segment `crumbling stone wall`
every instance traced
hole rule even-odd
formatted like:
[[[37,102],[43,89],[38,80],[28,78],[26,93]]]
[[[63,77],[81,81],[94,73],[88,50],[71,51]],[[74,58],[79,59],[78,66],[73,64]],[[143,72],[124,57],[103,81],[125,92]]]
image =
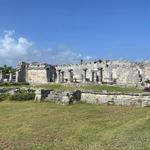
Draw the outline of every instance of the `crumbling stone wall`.
[[[19,63],[16,70],[17,70],[16,73],[16,82],[25,82],[37,84],[52,82],[55,82],[55,76],[56,76],[55,74],[56,70],[55,72],[55,67],[51,65],[44,63],[44,64],[42,63],[34,62],[30,64],[23,62],[21,63]]]
[[[21,62],[17,65],[16,72],[16,82],[26,82],[27,80],[27,68],[29,64],[25,62]]]
[[[32,83],[46,83],[51,82],[55,80],[54,78],[55,78],[54,74],[55,72],[54,67],[48,64],[44,64],[35,62],[36,63],[29,64],[28,68],[27,69],[27,82]]]
[[[150,94],[148,93],[144,94],[146,93],[130,93],[126,94],[120,93],[104,92],[82,92],[81,97],[81,101],[84,102],[94,104],[98,104],[115,105],[130,106],[139,107],[143,107],[150,106]]]
[[[35,90],[35,101],[39,101],[37,102],[44,101],[51,101],[61,104],[65,105],[64,104],[76,103],[74,102],[80,101],[81,97],[81,92],[79,91],[64,91],[54,90],[50,90],[39,89]]]
[[[86,82],[92,82],[102,84],[109,84],[128,85],[135,86],[140,85],[143,81],[145,74],[146,74],[150,73],[146,70],[148,70],[147,67],[145,72],[144,68],[141,68],[141,65],[139,65],[139,64],[127,61],[99,61],[101,60],[93,62],[88,62],[86,63],[82,62],[82,64],[64,65],[62,65],[56,66],[57,76],[57,82],[68,82],[68,81],[85,83]],[[72,78],[74,79],[72,80],[69,78],[72,76],[70,76],[71,72],[73,75]],[[150,69],[150,65],[148,65],[149,70]],[[61,74],[63,71],[63,77],[62,74]],[[150,76],[148,75],[147,76],[150,78]]]
[[[103,92],[85,91],[64,91],[50,90],[46,90],[42,89],[42,90],[37,89],[35,92],[36,96],[35,97],[35,101],[51,101],[55,102],[59,104],[68,104],[72,103],[79,102],[79,101],[93,104],[97,104],[114,105],[130,106],[137,107],[141,107],[150,106],[150,93],[127,93],[109,92]]]
[[[57,65],[53,66],[48,64],[37,63],[33,63],[29,64],[25,63],[20,64],[17,70],[16,75],[16,82],[26,82],[24,81],[31,83],[47,83],[51,82],[60,83],[85,83],[106,84],[114,84],[118,85],[135,86],[139,86],[144,85],[144,84],[146,80],[150,80],[150,62],[147,61],[143,62],[139,62],[119,61],[97,60],[99,61],[85,62],[83,61],[79,64],[73,64]]]

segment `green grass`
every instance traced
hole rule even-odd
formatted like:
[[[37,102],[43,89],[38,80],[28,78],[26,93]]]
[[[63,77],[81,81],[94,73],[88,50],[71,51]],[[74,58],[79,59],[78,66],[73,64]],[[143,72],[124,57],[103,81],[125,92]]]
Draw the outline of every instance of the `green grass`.
[[[76,90],[76,88],[77,87],[68,85],[62,84],[40,84],[42,85],[37,85],[34,87],[44,88],[48,89],[61,90],[70,90],[68,91],[72,90]]]
[[[4,85],[2,86],[0,86],[0,88],[29,88],[33,86],[30,85],[6,85],[8,86]]]
[[[70,91],[73,90],[89,90],[98,91],[102,91],[106,90],[110,92],[117,92],[130,93],[128,92],[138,93],[143,91],[142,89],[134,87],[123,87],[112,85],[85,85],[77,86],[73,85],[75,86],[64,84],[49,84],[33,85],[35,86],[31,85],[23,85],[20,83],[21,84],[11,85],[12,84],[8,85],[1,85],[0,88],[20,88],[18,87],[23,88],[23,87],[28,88],[33,88],[31,87],[44,88],[49,89]]]
[[[89,85],[79,86],[75,86],[60,84],[45,84],[41,85],[35,86],[38,87],[50,89],[65,90],[80,90],[78,89],[85,90],[89,90],[98,91],[102,91],[106,90],[110,92],[122,92],[127,93],[131,92],[136,93],[142,92],[144,90],[134,87],[121,87],[117,86],[101,85]]]
[[[102,106],[86,104],[77,104],[66,106],[57,105],[52,103],[35,103],[31,101],[25,102],[16,102],[4,101],[0,103],[0,149],[3,150],[150,150],[150,108],[140,108],[140,109],[128,107],[112,106]]]
[[[25,82],[0,82],[0,87],[4,87],[6,88],[9,87],[7,88],[14,87],[29,87],[30,86],[29,83]]]

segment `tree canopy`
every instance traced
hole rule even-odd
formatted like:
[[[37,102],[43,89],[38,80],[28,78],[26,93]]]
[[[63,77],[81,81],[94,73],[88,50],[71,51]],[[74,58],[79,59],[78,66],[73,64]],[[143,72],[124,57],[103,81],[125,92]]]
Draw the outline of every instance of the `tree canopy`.
[[[15,69],[11,66],[4,65],[3,67],[0,67],[0,71],[1,69],[3,73],[6,74],[10,73],[10,72],[14,74],[15,74]]]

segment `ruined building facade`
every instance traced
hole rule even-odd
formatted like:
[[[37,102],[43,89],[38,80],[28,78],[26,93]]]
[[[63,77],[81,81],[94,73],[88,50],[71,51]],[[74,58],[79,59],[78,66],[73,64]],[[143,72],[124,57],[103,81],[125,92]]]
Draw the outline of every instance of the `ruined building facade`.
[[[148,80],[150,80],[150,62],[148,61],[137,63],[138,62],[120,61],[105,61],[99,60],[97,61],[89,62],[85,62],[81,61],[81,63],[77,64],[56,65],[52,65],[39,63],[31,63],[31,64],[23,62],[19,64],[18,63],[16,74],[16,82],[20,82],[39,83],[47,83],[51,82],[58,83],[85,83],[106,84],[126,85],[131,86],[138,86],[142,85]]]
[[[28,63],[22,62],[17,65],[16,74],[16,82],[20,82],[37,83],[45,83],[52,82],[55,80],[53,79],[55,75],[55,70],[54,66],[44,63],[42,63],[34,62],[30,64]]]

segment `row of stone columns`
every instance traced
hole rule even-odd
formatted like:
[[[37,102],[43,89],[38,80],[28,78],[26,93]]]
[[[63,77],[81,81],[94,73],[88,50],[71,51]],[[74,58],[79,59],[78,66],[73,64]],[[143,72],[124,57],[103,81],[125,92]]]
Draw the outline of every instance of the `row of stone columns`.
[[[98,68],[98,72],[97,70],[92,70],[92,82],[99,83],[101,84],[103,81],[103,68]]]
[[[92,70],[91,74],[92,72],[92,82],[102,83],[103,79],[103,68],[99,68],[98,70]],[[57,83],[63,83],[64,81],[64,71],[60,71],[62,70],[61,69],[57,70]],[[89,69],[85,68],[84,67],[82,77],[82,81],[84,84],[87,80],[87,70]],[[68,71],[69,73],[69,77],[68,82],[73,82],[73,69],[69,69]]]
[[[57,81],[55,82],[59,83],[63,83],[64,81],[64,71],[58,70],[57,71]],[[73,75],[72,70],[68,70],[70,74],[70,80],[68,81],[73,82]]]
[[[9,76],[10,77],[6,80],[9,82],[12,82],[13,80],[13,75],[10,71]],[[4,78],[4,75],[2,71],[0,71],[0,82],[3,82]]]

